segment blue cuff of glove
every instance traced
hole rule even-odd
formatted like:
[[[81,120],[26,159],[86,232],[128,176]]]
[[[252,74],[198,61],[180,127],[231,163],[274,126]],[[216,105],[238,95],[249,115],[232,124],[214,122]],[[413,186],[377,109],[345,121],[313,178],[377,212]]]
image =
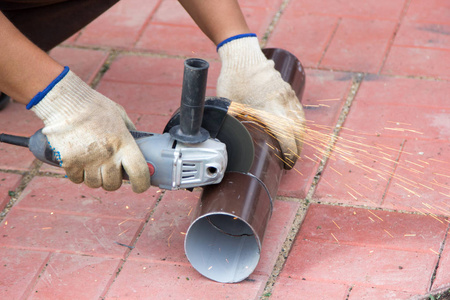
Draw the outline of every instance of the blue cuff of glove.
[[[48,93],[60,80],[62,80],[69,71],[69,67],[65,66],[64,69],[61,74],[57,77],[42,91],[37,93],[26,106],[27,110],[31,109],[34,105],[38,104]]]
[[[216,50],[218,51],[220,47],[221,47],[227,43],[237,39],[249,37],[256,37],[258,36],[254,33],[247,33],[243,34],[239,34],[226,39],[218,44]]]

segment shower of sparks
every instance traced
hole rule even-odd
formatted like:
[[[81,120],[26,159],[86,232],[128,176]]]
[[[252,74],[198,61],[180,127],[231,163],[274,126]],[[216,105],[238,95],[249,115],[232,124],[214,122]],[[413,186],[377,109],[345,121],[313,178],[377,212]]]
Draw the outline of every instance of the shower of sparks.
[[[369,133],[341,126],[339,130],[339,136],[332,133],[337,129],[332,126],[323,125],[310,120],[305,120],[301,123],[287,118],[281,118],[270,113],[253,109],[244,105],[233,102],[229,109],[231,114],[251,125],[251,130],[263,131],[280,141],[293,134],[297,140],[298,144],[302,144],[304,149],[300,156],[295,150],[290,149],[283,154],[273,142],[266,144],[273,152],[276,157],[289,166],[295,165],[288,157],[296,158],[302,163],[297,165],[292,169],[302,175],[300,167],[309,162],[322,166],[327,162],[323,171],[339,176],[337,180],[327,181],[325,176],[320,176],[319,180],[336,192],[341,188],[351,201],[369,203],[374,206],[380,206],[379,200],[368,199],[367,194],[383,195],[381,201],[388,203],[394,198],[397,202],[390,203],[396,209],[408,209],[421,215],[430,217],[441,223],[449,223],[450,207],[450,174],[449,161],[433,158],[427,151],[419,152],[405,151],[404,147],[410,138],[404,140],[396,146],[379,142],[370,144],[366,142],[367,138],[362,135],[368,136],[380,133],[373,132]],[[391,120],[378,132],[392,134],[396,133],[421,136],[425,133],[415,129],[413,124]],[[317,100],[306,107],[325,109],[335,101],[341,101],[341,98]],[[367,217],[373,223],[385,221],[373,211],[367,210],[372,215]],[[347,175],[354,172],[359,172],[355,182],[344,181]],[[440,201],[425,202],[431,193],[439,197]],[[390,238],[396,238],[390,232],[381,228]],[[416,238],[416,234],[406,233],[404,237]],[[406,199],[404,204],[398,203],[402,198]],[[339,243],[335,235],[331,233],[332,237]],[[332,221],[339,230],[340,228],[336,222]],[[379,190],[384,186],[384,193]],[[292,127],[293,131],[285,130]],[[342,177],[342,184],[338,181]]]

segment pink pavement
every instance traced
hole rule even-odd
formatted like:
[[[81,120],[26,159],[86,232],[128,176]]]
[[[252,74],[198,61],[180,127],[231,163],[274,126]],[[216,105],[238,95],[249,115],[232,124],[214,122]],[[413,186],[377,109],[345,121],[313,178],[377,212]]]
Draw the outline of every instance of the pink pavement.
[[[252,0],[240,2],[250,27],[260,37],[263,46],[283,48],[295,54],[306,68],[307,78],[303,103],[308,123],[307,141],[295,169],[284,174],[263,244],[261,260],[255,272],[246,280],[237,284],[222,284],[208,280],[195,271],[184,255],[184,235],[191,220],[190,213],[198,201],[199,192],[150,190],[137,196],[127,184],[112,193],[71,184],[59,169],[39,164],[26,149],[0,144],[0,251],[0,299],[374,299],[419,299],[436,291],[450,288],[450,245],[448,234],[450,223],[450,133],[450,3],[442,0]],[[214,96],[220,65],[214,46],[199,30],[176,0],[122,0],[102,16],[52,51],[51,56],[71,69],[98,90],[125,107],[139,130],[161,132],[180,102],[183,62],[186,57],[200,57],[210,61],[207,95]],[[37,118],[18,104],[12,103],[0,115],[0,132],[29,135],[42,126]],[[325,163],[320,163],[327,148],[332,149]],[[330,138],[333,131],[340,134],[333,145]]]

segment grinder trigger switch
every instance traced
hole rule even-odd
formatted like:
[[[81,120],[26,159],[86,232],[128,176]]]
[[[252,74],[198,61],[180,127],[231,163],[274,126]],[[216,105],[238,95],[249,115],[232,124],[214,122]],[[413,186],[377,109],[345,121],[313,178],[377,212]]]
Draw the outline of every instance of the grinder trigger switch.
[[[153,176],[155,172],[155,168],[153,164],[152,166],[152,164],[147,162],[148,168],[149,168],[150,176]]]

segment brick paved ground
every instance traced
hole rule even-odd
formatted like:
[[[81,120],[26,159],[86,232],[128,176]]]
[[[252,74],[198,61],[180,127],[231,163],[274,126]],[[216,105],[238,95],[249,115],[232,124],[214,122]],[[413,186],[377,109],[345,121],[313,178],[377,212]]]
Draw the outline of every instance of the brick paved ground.
[[[166,192],[153,188],[141,195],[132,194],[129,184],[110,194],[70,183],[59,169],[42,165],[26,150],[0,143],[0,208],[3,220],[0,227],[0,299],[257,299],[409,299],[450,287],[450,244],[448,240],[450,204],[450,3],[444,0],[289,0],[240,1],[251,29],[260,36],[263,46],[284,48],[295,54],[306,68],[307,82],[303,103],[308,121],[310,138],[294,171],[284,174],[262,249],[262,259],[255,272],[240,284],[219,284],[202,277],[189,264],[183,250],[184,234],[190,222],[189,211],[197,204],[199,192]],[[214,47],[203,35],[175,0],[123,0],[108,12],[50,53],[54,58],[66,65],[101,92],[123,105],[140,130],[161,132],[171,114],[179,106],[183,59],[194,56],[206,59],[211,63],[207,94],[214,95],[220,64]],[[14,102],[0,113],[0,132],[29,135],[42,126],[39,119]],[[333,147],[329,140],[317,148],[315,141],[333,132],[340,133]],[[333,149],[326,162],[321,162],[321,149]]]

